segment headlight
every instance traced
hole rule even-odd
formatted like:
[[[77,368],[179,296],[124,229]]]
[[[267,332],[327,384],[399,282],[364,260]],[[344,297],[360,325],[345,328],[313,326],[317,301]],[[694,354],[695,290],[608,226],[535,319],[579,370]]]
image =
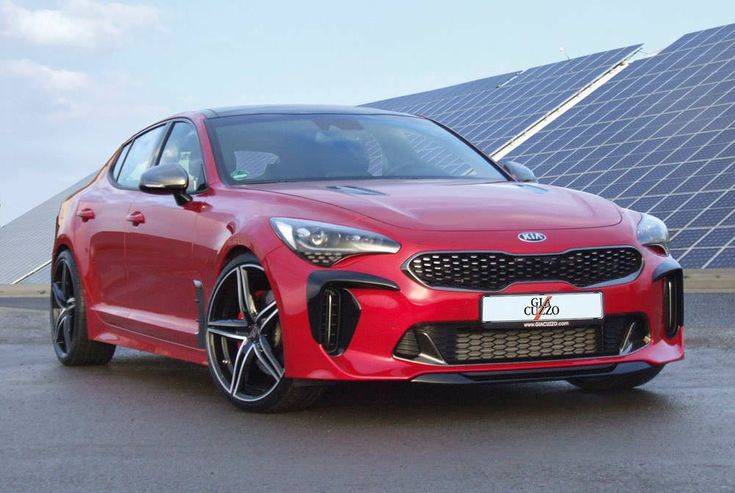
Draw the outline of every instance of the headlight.
[[[317,265],[324,266],[330,266],[346,257],[360,254],[395,253],[399,251],[400,244],[382,235],[372,232],[338,225],[298,219],[284,218],[271,218],[271,224],[279,237],[296,253],[307,260]]]
[[[657,246],[662,248],[667,255],[669,254],[669,245],[670,239],[668,230],[663,221],[651,215],[641,213],[641,218],[637,227],[637,238],[640,243],[647,246]]]

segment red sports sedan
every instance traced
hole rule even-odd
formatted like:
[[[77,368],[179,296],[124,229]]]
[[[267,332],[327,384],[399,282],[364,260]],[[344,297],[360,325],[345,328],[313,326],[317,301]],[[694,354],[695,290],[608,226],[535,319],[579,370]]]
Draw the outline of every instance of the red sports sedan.
[[[587,390],[629,389],[651,380],[668,363],[684,358],[682,269],[669,254],[667,227],[655,217],[621,208],[597,196],[536,183],[531,171],[515,162],[499,166],[457,134],[425,118],[367,108],[266,106],[207,110],[177,115],[140,131],[121,145],[91,184],[66,200],[59,213],[53,255],[51,311],[52,343],[59,360],[66,365],[106,364],[120,345],[209,366],[215,385],[235,404],[247,410],[280,411],[309,406],[329,381],[389,380],[444,384],[563,380]]]

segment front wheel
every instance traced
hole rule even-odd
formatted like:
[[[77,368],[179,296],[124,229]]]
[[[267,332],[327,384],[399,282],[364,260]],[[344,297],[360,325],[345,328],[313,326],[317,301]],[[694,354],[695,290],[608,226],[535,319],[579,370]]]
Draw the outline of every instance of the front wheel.
[[[285,377],[283,335],[278,315],[278,307],[269,282],[262,267],[253,255],[243,253],[229,262],[219,277],[213,292],[207,315],[206,343],[209,368],[215,383],[231,402],[245,410],[264,412],[281,412],[306,408],[318,399],[322,391],[321,387],[297,386],[293,380]]]
[[[642,385],[650,381],[660,373],[664,366],[662,365],[625,375],[569,379],[568,382],[586,391],[598,392],[631,389]]]

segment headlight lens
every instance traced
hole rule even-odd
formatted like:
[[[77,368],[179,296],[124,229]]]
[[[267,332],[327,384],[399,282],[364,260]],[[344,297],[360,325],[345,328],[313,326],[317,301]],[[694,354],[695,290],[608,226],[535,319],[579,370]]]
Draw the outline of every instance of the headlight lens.
[[[637,238],[640,243],[647,246],[657,246],[662,248],[667,255],[669,254],[669,245],[670,239],[668,230],[663,221],[649,214],[641,213],[641,218],[637,227]]]
[[[361,254],[388,253],[395,253],[399,251],[400,244],[378,233],[333,224],[290,218],[271,218],[271,224],[279,237],[296,253],[307,260],[317,265],[324,266],[330,266],[342,259],[349,256]]]

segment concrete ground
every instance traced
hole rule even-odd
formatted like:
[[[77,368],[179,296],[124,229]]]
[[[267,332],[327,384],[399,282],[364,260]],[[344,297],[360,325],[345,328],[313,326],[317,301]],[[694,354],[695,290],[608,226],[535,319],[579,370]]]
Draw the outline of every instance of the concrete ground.
[[[313,409],[282,415],[256,415],[239,412],[218,395],[205,368],[122,349],[108,367],[66,368],[58,365],[48,342],[46,299],[0,298],[0,491],[342,491],[735,491],[735,339],[732,317],[735,294],[690,294],[686,295],[687,360],[670,366],[650,384],[633,392],[598,395],[581,392],[564,383],[450,387],[421,386],[414,384],[355,384],[335,386]]]

